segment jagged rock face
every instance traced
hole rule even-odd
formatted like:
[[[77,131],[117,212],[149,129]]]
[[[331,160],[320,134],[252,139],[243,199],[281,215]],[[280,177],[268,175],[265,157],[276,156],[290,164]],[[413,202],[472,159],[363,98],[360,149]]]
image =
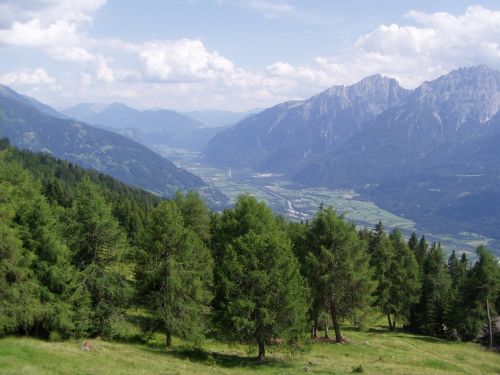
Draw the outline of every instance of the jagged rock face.
[[[375,182],[371,177],[377,174],[377,165],[383,164],[384,170],[417,162],[432,155],[448,152],[458,144],[484,133],[492,117],[498,112],[500,101],[500,73],[483,66],[459,69],[437,79],[423,84],[413,91],[402,89],[396,80],[377,75],[369,77],[351,86],[335,86],[307,100],[283,103],[252,117],[217,135],[207,146],[204,156],[207,161],[219,165],[285,172],[295,176],[299,181],[318,184],[345,184]],[[359,167],[358,175],[352,173],[354,165]],[[342,175],[349,173],[349,179]]]
[[[500,72],[491,70],[484,66],[461,68],[433,81],[423,83],[413,94],[411,100],[418,104],[432,108],[436,116],[445,124],[454,130],[458,130],[465,124],[469,122],[484,124],[498,112],[500,104]]]
[[[429,230],[458,231],[474,231],[499,239],[500,213],[500,171],[498,145],[500,138],[500,73],[483,66],[459,69],[410,91],[402,89],[394,80],[375,75],[349,87],[334,87],[305,101],[283,103],[236,125],[213,139],[205,151],[206,160],[219,165],[285,172],[291,180],[307,186],[325,186],[333,188],[353,188],[388,210],[414,219]]]
[[[286,102],[264,111],[241,122],[232,128],[218,134],[208,145],[204,155],[205,159],[220,165],[234,165],[253,168],[287,171],[313,156],[325,153],[361,130],[366,124],[388,108],[398,105],[408,96],[409,91],[400,87],[396,80],[376,75],[367,78],[352,86],[339,86],[333,87],[307,100]]]

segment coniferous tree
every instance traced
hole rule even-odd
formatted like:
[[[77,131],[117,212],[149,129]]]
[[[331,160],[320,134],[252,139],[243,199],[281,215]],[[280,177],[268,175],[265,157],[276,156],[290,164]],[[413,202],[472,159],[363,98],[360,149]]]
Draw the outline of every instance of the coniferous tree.
[[[418,238],[415,232],[412,232],[412,233],[408,241],[408,245],[409,249],[413,252],[414,256],[416,256],[418,250],[419,242]]]
[[[482,306],[485,312],[487,323],[488,346],[492,349],[493,343],[493,334],[494,328],[492,322],[492,317],[495,312],[494,307],[494,301],[497,299],[500,292],[500,269],[498,259],[491,254],[482,244],[477,250],[478,261],[477,261],[472,270],[472,278],[478,301]]]
[[[5,155],[0,155],[0,285],[0,336],[12,333],[20,333],[27,332],[34,324],[39,306],[39,302],[36,297],[39,290],[38,286],[33,277],[29,267],[32,257],[23,249],[17,226],[14,221],[18,203],[19,176],[20,170],[5,162]]]
[[[393,246],[385,231],[381,222],[376,225],[372,240],[369,246],[371,258],[370,260],[371,264],[375,271],[375,275],[374,277],[377,282],[377,288],[375,294],[376,299],[375,300],[376,305],[387,315],[389,326],[392,327],[392,322],[390,322],[389,310],[388,308],[391,295],[391,268],[393,264],[395,255]]]
[[[290,243],[282,225],[274,216],[271,210],[262,203],[258,203],[252,196],[244,195],[238,198],[234,209],[224,211],[220,220],[214,223],[217,227],[213,242],[216,265],[216,318],[221,334],[232,340],[256,340],[259,350],[257,361],[263,361],[265,357],[265,348],[273,339],[280,338],[296,341],[301,334],[304,326],[308,303],[308,292],[300,272],[298,262],[292,251]]]
[[[388,273],[388,277],[390,285],[387,301],[382,307],[388,318],[389,328],[394,331],[397,322],[406,323],[409,317],[411,308],[419,299],[420,285],[420,277],[416,260],[413,253],[405,242],[400,231],[396,229],[389,235],[394,252],[393,260]]]
[[[112,320],[121,314],[122,309],[126,307],[132,293],[124,276],[124,267],[120,266],[120,260],[127,255],[129,248],[124,232],[120,228],[116,219],[112,216],[111,207],[104,199],[97,186],[86,177],[78,188],[72,207],[69,214],[68,239],[72,253],[72,262],[79,272],[77,293],[81,295],[82,300],[88,298],[91,302],[90,322],[89,333],[94,336],[99,335],[108,336],[112,334]]]
[[[198,343],[206,333],[212,295],[213,261],[209,250],[203,242],[192,230],[185,228],[180,210],[175,203],[164,201],[157,206],[153,211],[146,227],[142,246],[143,250],[139,253],[136,271],[136,275],[138,295],[141,302],[150,312],[154,320],[152,329],[163,331],[166,335],[166,346],[171,347],[173,334]]]
[[[428,247],[429,247],[427,242],[425,238],[425,236],[422,236],[419,241],[418,246],[416,250],[415,257],[421,269],[423,268],[425,258],[429,249]]]
[[[449,275],[440,244],[434,243],[425,258],[423,266],[423,282],[421,295],[418,308],[418,313],[415,317],[416,321],[412,322],[412,326],[423,333],[435,336],[440,336],[444,334],[445,324],[445,316],[446,312],[449,307],[450,297],[451,279]]]
[[[211,221],[209,211],[205,203],[196,192],[189,192],[185,194],[178,192],[175,197],[175,202],[179,208],[183,218],[185,226],[189,228],[195,232],[201,240],[208,244],[210,240],[210,223]]]
[[[330,313],[337,342],[343,342],[340,326],[340,321],[348,317],[358,309],[366,309],[371,305],[376,284],[373,280],[373,271],[370,267],[366,249],[366,243],[359,238],[354,225],[347,223],[330,207],[326,209],[320,208],[310,225],[307,237],[307,242],[310,251],[306,259],[306,267],[310,285],[312,289],[313,305],[319,315],[324,308]]]

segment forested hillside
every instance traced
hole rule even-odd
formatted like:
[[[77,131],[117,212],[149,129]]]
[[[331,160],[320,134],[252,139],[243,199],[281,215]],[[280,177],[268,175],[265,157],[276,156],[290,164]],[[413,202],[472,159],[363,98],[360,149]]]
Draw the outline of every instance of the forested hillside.
[[[144,146],[124,136],[80,122],[68,119],[62,115],[35,100],[19,94],[6,86],[0,85],[0,137],[6,137],[10,139],[11,143],[20,148],[49,153],[55,157],[62,158],[84,167],[98,170],[130,185],[151,191],[159,195],[173,196],[177,190],[187,191],[200,189],[207,186],[200,178],[176,166],[171,162]]]
[[[166,347],[172,346],[174,336],[198,345],[206,336],[224,341],[254,343],[258,349],[258,362],[264,361],[269,346],[286,345],[293,351],[305,348],[306,336],[316,341],[318,329],[332,327],[336,343],[345,342],[343,330],[346,325],[366,330],[381,316],[386,317],[388,329],[409,331],[450,340],[478,340],[490,347],[498,344],[498,333],[492,319],[500,309],[500,267],[497,259],[485,247],[478,247],[476,261],[455,253],[446,259],[439,244],[431,244],[415,234],[407,241],[397,229],[387,234],[382,224],[359,231],[330,208],[322,207],[309,223],[290,223],[274,215],[268,207],[247,195],[241,195],[234,207],[220,213],[210,212],[195,193],[179,194],[172,200],[162,200],[150,194],[126,186],[110,178],[43,155],[20,152],[3,140],[0,160],[0,335],[28,335],[54,340],[88,337],[121,338],[120,323],[126,321],[140,329],[137,339],[146,339],[155,333],[162,333]]]

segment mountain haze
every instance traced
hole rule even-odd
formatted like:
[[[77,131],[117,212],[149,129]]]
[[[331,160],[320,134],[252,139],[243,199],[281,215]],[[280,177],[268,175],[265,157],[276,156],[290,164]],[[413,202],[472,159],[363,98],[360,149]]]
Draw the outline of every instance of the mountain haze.
[[[107,105],[92,103],[81,103],[62,111],[66,116],[102,127],[126,136],[151,148],[158,146],[167,146],[192,150],[201,151],[209,141],[222,128],[209,127],[190,117],[172,110],[158,109],[141,111],[130,107],[122,103],[115,103]]]
[[[13,145],[22,148],[49,153],[53,156],[67,160],[88,168],[92,168],[110,175],[125,183],[151,191],[161,195],[170,196],[178,190],[190,190],[202,188],[205,184],[200,178],[182,169],[178,168],[172,163],[142,145],[116,133],[90,126],[82,122],[65,118],[61,115],[57,117],[52,116],[46,106],[42,107],[44,111],[39,110],[42,104],[33,105],[34,99],[28,99],[5,86],[0,86],[0,136],[9,138]]]
[[[204,155],[206,161],[219,166],[285,173],[292,180],[303,185],[353,189],[390,211],[413,219],[425,229],[443,231],[471,231],[499,238],[496,228],[500,227],[500,168],[498,146],[500,139],[500,73],[485,66],[476,66],[456,70],[411,90],[402,89],[395,80],[376,75],[367,78],[351,86],[336,86],[304,101],[287,102],[268,109],[218,134],[207,146]]]

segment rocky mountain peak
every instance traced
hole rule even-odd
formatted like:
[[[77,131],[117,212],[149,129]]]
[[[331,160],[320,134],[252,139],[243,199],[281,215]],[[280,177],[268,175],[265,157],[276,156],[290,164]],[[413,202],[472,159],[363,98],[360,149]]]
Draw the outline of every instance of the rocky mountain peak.
[[[429,82],[425,82],[418,88],[414,91],[414,100],[418,103],[430,107],[442,116],[447,116],[456,128],[460,128],[465,122],[485,123],[495,115],[500,110],[500,72],[488,68],[487,66],[482,65],[457,69],[448,74]]]

